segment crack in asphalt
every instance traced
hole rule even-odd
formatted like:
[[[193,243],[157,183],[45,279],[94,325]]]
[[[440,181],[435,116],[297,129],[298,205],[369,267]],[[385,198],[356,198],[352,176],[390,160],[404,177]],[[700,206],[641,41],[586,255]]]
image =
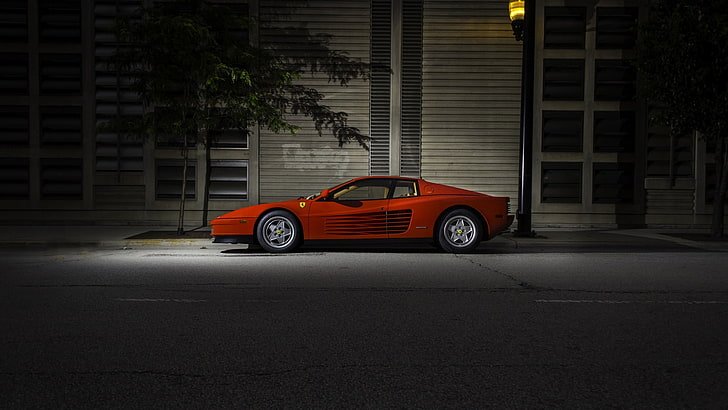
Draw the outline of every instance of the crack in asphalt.
[[[643,295],[647,294],[664,295],[684,295],[709,294],[728,295],[728,291],[718,290],[695,290],[681,291],[659,290],[610,290],[567,288],[544,287],[530,284],[526,281],[523,281],[510,274],[485,265],[468,257],[463,254],[453,254],[456,258],[464,260],[491,272],[502,276],[516,283],[522,290],[538,292],[557,292],[576,293],[599,294],[626,294]],[[511,288],[495,288],[510,291],[516,290]]]
[[[456,258],[464,260],[468,262],[491,272],[502,276],[514,282],[523,289],[535,291],[547,291],[554,290],[553,288],[536,286],[529,283],[521,280],[512,275],[494,268],[485,265],[466,256],[462,254],[453,254]]]

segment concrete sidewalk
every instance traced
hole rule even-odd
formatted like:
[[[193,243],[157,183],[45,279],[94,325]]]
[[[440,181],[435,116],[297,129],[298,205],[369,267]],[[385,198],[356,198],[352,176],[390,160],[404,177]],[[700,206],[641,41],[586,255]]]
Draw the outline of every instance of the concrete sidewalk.
[[[132,247],[155,246],[204,246],[211,243],[210,233],[209,229],[192,231],[183,236],[176,236],[175,227],[167,226],[0,226],[0,246],[8,247],[31,246],[80,247]]]
[[[483,243],[479,249],[483,253],[530,253],[553,252],[606,252],[693,251],[698,250],[728,252],[728,240],[718,241],[710,241],[705,230],[634,229],[596,230],[575,230],[538,228],[536,237],[528,238],[515,237],[512,233],[506,233]],[[180,247],[227,246],[211,243],[208,227],[188,232],[183,236],[176,236],[174,227],[168,226],[0,226],[0,247],[104,247],[117,248],[164,247]],[[247,245],[231,245],[238,247],[247,247]]]

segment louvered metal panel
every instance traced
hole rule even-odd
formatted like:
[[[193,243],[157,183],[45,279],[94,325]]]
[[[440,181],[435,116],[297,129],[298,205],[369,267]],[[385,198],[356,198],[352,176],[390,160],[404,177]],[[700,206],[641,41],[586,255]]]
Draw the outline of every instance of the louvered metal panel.
[[[119,135],[112,133],[106,133],[98,132],[96,142],[96,171],[139,171],[143,169],[143,144],[139,137]]]
[[[28,0],[3,0],[0,4],[0,42],[7,43],[19,43],[27,41],[28,26],[27,17]]]
[[[704,198],[705,204],[709,205],[714,203],[717,190],[717,174],[716,167],[715,163],[705,163],[705,196]]]
[[[391,58],[391,24],[392,4],[390,0],[371,0],[371,42],[370,56],[372,67],[370,82],[370,134],[371,138],[370,149],[370,175],[389,175],[390,111],[391,74],[390,70]]]
[[[598,101],[633,101],[636,93],[636,76],[634,68],[629,62],[623,60],[597,59],[595,62],[595,76],[594,99]]]
[[[685,177],[693,175],[693,139],[691,135],[676,136],[670,137],[669,130],[666,126],[652,122],[648,126],[646,145],[646,175],[649,177]],[[652,107],[651,111],[657,109]]]
[[[183,161],[179,160],[160,160],[156,160],[156,171],[155,175],[156,181],[156,188],[155,190],[157,199],[180,199],[181,193]],[[185,193],[187,199],[194,199],[196,191],[196,162],[191,159],[188,163],[186,178],[187,179]]]
[[[248,148],[248,133],[246,130],[236,129],[226,129],[219,132],[211,145],[214,148]]]
[[[39,40],[43,43],[79,43],[81,39],[81,0],[39,0],[38,7]]]
[[[637,35],[638,11],[638,7],[596,7],[596,49],[629,49],[634,47]]]
[[[28,95],[29,74],[28,69],[28,55],[24,53],[0,53],[0,61],[3,61],[0,65],[0,95]]]
[[[646,213],[649,215],[669,215],[669,224],[676,224],[676,216],[683,215],[694,215],[695,195],[695,190],[691,188],[689,189],[650,189],[646,190]]]
[[[684,135],[673,138],[673,152],[672,156],[673,168],[673,174],[677,177],[685,177],[693,175],[693,163],[694,157],[693,153],[694,149],[693,138],[691,135]]]
[[[507,14],[507,2],[492,0],[425,0],[423,14],[423,64],[421,177],[434,181],[464,187],[477,191],[510,196],[515,204],[518,184],[518,138],[521,73],[521,44],[514,40]]]
[[[113,64],[113,57],[118,48],[126,46],[117,41],[115,30],[116,18],[134,20],[140,18],[140,10],[141,0],[97,0],[94,5],[95,50],[96,120],[97,125],[96,146],[96,171],[141,171],[143,167],[143,142],[141,138],[117,133],[107,125],[111,122],[121,122],[127,117],[140,116],[143,112],[143,107],[136,93],[132,90],[133,78],[116,69]]]
[[[647,151],[646,156],[646,176],[670,176],[670,138],[665,131],[664,133],[654,129],[648,130],[646,146]]]
[[[369,174],[369,152],[353,143],[340,148],[335,137],[327,130],[319,137],[310,120],[301,116],[289,116],[290,121],[302,128],[296,135],[276,134],[262,128],[259,135],[259,181],[261,202],[270,202],[314,193],[354,177]],[[274,47],[284,55],[310,55],[316,51],[308,41],[307,35],[328,35],[330,49],[346,52],[349,57],[368,62],[370,57],[370,0],[351,0],[344,2],[336,2],[335,8],[330,0],[313,0],[305,2],[275,1],[260,1],[260,43],[266,47]],[[347,112],[349,125],[359,128],[364,134],[369,135],[369,99],[370,81],[353,80],[348,87],[342,87],[336,82],[329,82],[326,74],[319,73],[314,75],[306,74],[297,80],[298,84],[315,88],[326,96],[323,102],[334,110]]]
[[[632,203],[634,200],[634,189],[635,185],[634,164],[630,163],[593,163],[592,196],[592,203],[603,203],[618,204]]]
[[[40,91],[41,95],[68,95],[75,96],[81,94],[81,54],[40,54]]]
[[[585,43],[586,21],[586,7],[545,7],[544,12],[544,48],[549,49],[584,49]]]
[[[584,60],[580,59],[543,59],[543,100],[562,100],[581,101],[584,97]]]
[[[41,199],[81,199],[83,190],[83,163],[82,159],[69,159],[43,158],[41,161],[41,172],[40,176],[41,188]]]
[[[247,188],[248,180],[248,162],[237,160],[213,160],[211,163],[210,176],[209,195],[210,199],[225,199],[246,200],[248,192]]]
[[[605,111],[594,111],[594,123],[593,140],[594,152],[633,152],[635,141],[635,111],[629,111],[613,112]]]
[[[542,184],[541,189],[541,202],[546,203],[581,203],[581,198],[582,164],[574,162],[542,162],[541,165]]]
[[[584,115],[583,111],[542,111],[542,152],[581,152],[583,144],[583,131]]]
[[[25,199],[29,199],[29,159],[25,158],[0,158],[0,200]]]
[[[420,177],[422,117],[422,59],[423,55],[422,44],[423,4],[422,0],[403,0],[402,27],[402,78],[401,101],[401,134],[400,157],[400,175],[415,177]]]
[[[80,146],[83,140],[82,133],[82,124],[81,107],[75,107],[71,106],[65,107],[56,107],[42,106],[40,109],[40,136],[41,144],[45,146],[53,145],[76,146]]]
[[[28,145],[29,141],[29,110],[27,106],[0,106],[0,146],[19,146]]]

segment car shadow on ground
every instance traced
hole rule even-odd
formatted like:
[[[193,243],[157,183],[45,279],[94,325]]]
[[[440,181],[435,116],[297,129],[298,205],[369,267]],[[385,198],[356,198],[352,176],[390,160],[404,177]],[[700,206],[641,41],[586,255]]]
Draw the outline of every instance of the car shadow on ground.
[[[334,246],[330,247],[310,246],[302,246],[294,251],[286,253],[269,253],[261,248],[237,248],[222,250],[220,253],[230,255],[285,255],[308,254],[337,253],[419,253],[417,254],[427,253],[431,254],[436,253],[446,254],[447,253],[434,247],[420,246],[422,247],[373,247],[351,246]]]
[[[468,254],[494,254],[527,254],[550,253],[645,253],[674,252],[699,252],[704,250],[667,242],[634,244],[630,243],[626,244],[612,243],[595,243],[591,242],[583,243],[524,244],[510,243],[497,243],[485,242],[474,251]],[[450,253],[433,246],[420,245],[422,246],[332,246],[328,247],[314,246],[304,246],[286,254],[277,254],[269,253],[261,248],[246,248],[242,247],[222,250],[221,254],[246,256],[251,255],[296,255],[334,253],[377,253],[422,254],[439,254],[446,255]]]

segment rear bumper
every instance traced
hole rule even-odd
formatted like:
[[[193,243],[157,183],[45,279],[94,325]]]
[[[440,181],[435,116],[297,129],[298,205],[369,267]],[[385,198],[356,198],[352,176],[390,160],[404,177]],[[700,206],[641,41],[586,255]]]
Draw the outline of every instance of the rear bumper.
[[[505,232],[511,226],[514,221],[515,215],[507,215],[504,219],[502,215],[496,215],[497,220],[494,218],[488,221],[489,224],[487,228],[488,232],[487,231],[488,235],[486,240],[492,239],[492,238]],[[497,217],[500,216],[500,218]]]

